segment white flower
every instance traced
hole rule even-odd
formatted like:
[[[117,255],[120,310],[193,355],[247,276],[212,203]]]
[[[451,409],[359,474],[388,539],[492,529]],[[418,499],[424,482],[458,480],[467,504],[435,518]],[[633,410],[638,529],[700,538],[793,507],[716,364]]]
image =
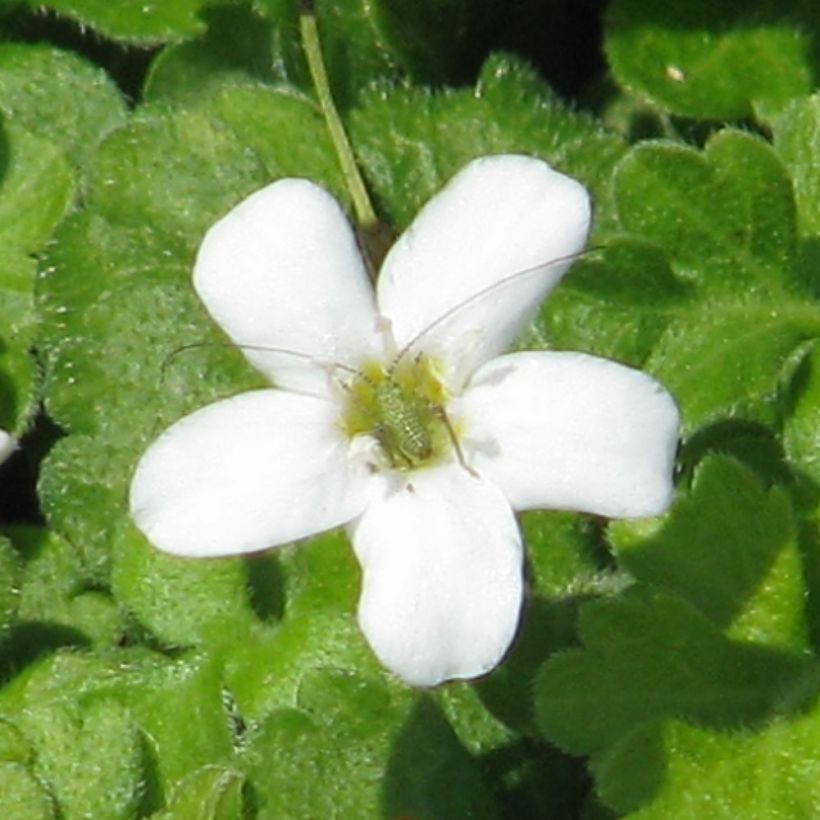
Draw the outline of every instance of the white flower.
[[[522,598],[522,545],[513,510],[551,507],[625,518],[661,513],[669,503],[679,414],[671,397],[649,376],[612,362],[578,353],[526,352],[501,355],[585,244],[591,214],[585,188],[538,160],[521,156],[493,156],[472,161],[423,210],[389,252],[374,295],[351,228],[334,198],[312,182],[286,178],[253,194],[210,229],[201,246],[194,270],[194,286],[213,317],[277,388],[249,392],[209,405],[174,424],[144,453],[132,482],[130,504],[135,522],[158,549],[182,556],[215,556],[260,550],[345,524],[364,574],[358,617],[365,636],[382,663],[410,684],[426,685],[479,675],[496,666],[515,635]],[[387,411],[376,394],[380,385],[398,394],[398,411]]]
[[[17,448],[17,442],[11,435],[0,429],[0,463],[6,460]]]

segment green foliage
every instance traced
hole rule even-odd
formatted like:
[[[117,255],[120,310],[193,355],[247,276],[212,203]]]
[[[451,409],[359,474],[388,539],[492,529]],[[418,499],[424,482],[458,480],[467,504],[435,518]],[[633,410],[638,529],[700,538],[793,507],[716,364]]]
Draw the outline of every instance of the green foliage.
[[[820,327],[820,318],[811,283],[806,281],[801,258],[805,246],[798,244],[794,197],[788,173],[777,153],[761,139],[728,128],[712,137],[703,151],[665,141],[639,143],[620,161],[614,172],[615,201],[622,231],[628,232],[629,240],[618,235],[602,249],[603,262],[591,261],[563,295],[562,311],[555,321],[560,346],[602,352],[645,367],[672,391],[682,408],[685,433],[690,434],[704,425],[739,417],[775,425],[779,385],[787,366],[803,342],[816,336]],[[547,334],[553,325],[548,308],[542,322]],[[648,267],[656,271],[647,287]],[[609,285],[601,283],[602,274],[610,277]]]
[[[189,37],[202,31],[203,27],[199,15],[206,4],[204,0],[174,0],[170,2],[144,2],[140,0],[119,0],[114,4],[101,0],[49,0],[46,7],[77,22],[83,26],[89,26],[103,35],[123,42],[148,46],[165,42],[171,42]]]
[[[30,355],[36,323],[33,301],[36,268],[31,256],[41,251],[75,199],[80,168],[104,134],[124,120],[123,101],[105,73],[79,58],[52,47],[5,43],[0,48],[0,110],[3,126],[0,148],[0,235],[3,250],[0,256],[0,427],[19,434],[25,431],[35,410],[37,397],[37,373]]]
[[[85,707],[81,712],[62,705],[42,705],[28,710],[23,717],[23,729],[38,752],[33,770],[38,779],[48,783],[61,812],[68,816],[89,816],[114,819],[134,813],[140,801],[141,758],[140,741],[136,725],[130,720],[127,710],[118,704],[99,701]]]
[[[18,558],[9,541],[4,538],[0,540],[0,636],[4,635],[13,623],[18,610],[17,587],[19,572],[19,563]]]
[[[208,764],[177,783],[170,797],[168,810],[152,815],[158,820],[184,820],[195,817],[204,820],[242,820],[244,803],[242,793],[245,781],[241,773],[235,769]]]
[[[36,399],[36,372],[29,354],[33,338],[35,318],[33,300],[35,267],[29,255],[40,249],[69,206],[73,197],[74,177],[68,162],[57,146],[7,121],[3,131],[3,164],[0,182],[0,232],[3,246],[0,274],[0,320],[2,324],[0,354],[0,427],[20,433],[24,430],[33,412]]]
[[[316,12],[332,89],[385,233],[399,233],[448,178],[475,156],[514,152],[540,157],[588,185],[596,211],[590,247],[535,317],[518,347],[580,350],[645,369],[674,394],[684,419],[676,502],[662,518],[612,523],[557,511],[523,514],[528,593],[519,634],[501,666],[484,679],[415,692],[382,671],[355,622],[362,575],[344,533],[335,531],[263,555],[197,561],[160,554],[136,531],[126,509],[136,459],[168,424],[217,399],[267,385],[210,319],[191,288],[190,270],[205,230],[249,193],[281,177],[306,177],[324,186],[349,209],[350,199],[313,92],[298,35],[298,0],[51,0],[45,4],[9,1],[0,5],[0,428],[22,439],[21,451],[0,470],[0,815],[17,818],[132,818],[238,820],[290,817],[484,817],[784,818],[820,816],[817,769],[820,614],[820,95],[820,28],[814,3],[615,0],[611,2],[316,0]]]
[[[12,816],[25,817],[29,820],[50,820],[55,817],[51,798],[26,767],[16,762],[1,762],[0,767],[0,791],[3,796],[3,808]]]
[[[497,818],[494,802],[477,770],[434,704],[424,697],[412,698],[403,693],[392,698],[382,684],[341,671],[318,670],[304,677],[297,696],[298,708],[273,711],[250,737],[243,763],[258,789],[260,818],[338,816],[418,816],[436,818],[456,817]],[[312,777],[304,778],[305,771],[322,773],[326,787],[318,790]]]
[[[711,119],[740,119],[751,115],[756,109],[769,110],[781,108],[792,97],[806,93],[817,79],[816,66],[810,58],[814,47],[806,27],[813,24],[814,4],[803,1],[784,5],[773,0],[753,0],[749,2],[690,0],[672,4],[651,4],[637,0],[617,0],[609,7],[607,22],[607,54],[616,79],[626,89],[649,100],[662,109],[681,116]]]
[[[106,591],[87,588],[82,564],[76,551],[63,539],[46,529],[31,527],[15,527],[10,530],[11,539],[22,558],[17,605],[17,615],[21,625],[15,636],[21,642],[36,635],[35,624],[46,625],[56,642],[85,645],[114,646],[122,639],[125,627],[119,607]]]
[[[820,182],[815,161],[820,141],[818,126],[820,119],[820,97],[813,95],[794,100],[774,123],[774,145],[791,175],[796,203],[799,229],[802,236],[813,237],[820,233],[820,207],[817,193]]]
[[[765,777],[770,722],[799,726],[799,712],[814,701],[820,676],[820,666],[812,653],[806,626],[805,587],[789,501],[778,488],[766,493],[746,468],[720,456],[703,462],[690,491],[674,505],[666,519],[612,525],[610,535],[621,563],[635,575],[636,584],[616,596],[588,603],[581,610],[579,629],[583,647],[554,655],[543,667],[537,683],[536,703],[539,722],[546,735],[573,753],[590,754],[602,798],[614,808],[625,811],[647,804],[647,816],[663,816],[659,807],[683,801],[680,780],[664,775],[665,764],[686,757],[669,738],[695,724],[715,749],[732,736],[728,731],[744,729],[749,748],[760,732],[760,748],[749,754],[750,778]],[[635,760],[648,756],[650,767],[635,767]],[[783,765],[798,765],[799,756]]]
[[[629,815],[636,820],[659,820],[670,817],[707,816],[722,820],[741,816],[750,820],[768,820],[778,818],[810,817],[815,811],[819,800],[815,750],[818,741],[817,710],[813,709],[810,713],[793,721],[777,720],[759,732],[712,733],[697,727],[672,721],[663,730],[659,745],[668,758],[664,784],[653,804]],[[698,789],[691,789],[691,783],[698,783]]]
[[[42,45],[4,43],[0,49],[0,107],[7,117],[30,132],[51,142],[63,150],[67,158],[80,167],[89,159],[108,132],[124,123],[126,115],[125,102],[108,75],[103,71],[69,52]]]
[[[241,563],[233,561],[194,562],[163,554],[154,549],[133,528],[128,527],[118,534],[113,543],[112,590],[116,597],[151,634],[160,644],[177,647],[219,642],[221,636],[226,640],[241,638],[254,619],[247,593],[247,575]]]
[[[795,521],[787,495],[778,487],[765,492],[754,475],[734,461],[712,458],[701,465],[689,496],[680,499],[665,522],[657,522],[654,528],[626,522],[612,523],[608,533],[620,562],[635,579],[668,589],[698,609],[707,618],[735,638],[804,650],[809,648],[807,628],[802,605],[806,590],[800,579],[801,570]]]

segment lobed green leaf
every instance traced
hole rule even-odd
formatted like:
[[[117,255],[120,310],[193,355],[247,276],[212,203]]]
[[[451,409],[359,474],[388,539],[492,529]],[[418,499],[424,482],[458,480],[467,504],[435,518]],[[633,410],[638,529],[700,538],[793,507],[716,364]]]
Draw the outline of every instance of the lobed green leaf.
[[[610,67],[620,85],[666,111],[680,116],[719,120],[747,118],[756,110],[770,111],[782,108],[790,99],[810,90],[816,69],[811,59],[811,24],[814,8],[809,1],[784,5],[771,0],[745,2],[696,0],[670,4],[653,4],[635,0],[617,0],[610,5],[606,18],[606,49]]]
[[[766,491],[756,476],[736,462],[724,457],[712,456],[700,464],[689,492],[679,497],[665,518],[634,522],[613,522],[608,531],[619,563],[639,581],[669,590],[696,607],[706,617],[733,638],[802,651],[810,649],[804,606],[806,592],[797,540],[797,530],[789,499],[779,487]]]
[[[172,42],[198,34],[204,27],[199,15],[207,0],[174,0],[170,2],[145,2],[141,0],[118,0],[115,4],[102,0],[49,0],[44,5],[56,12],[72,19],[83,26],[88,26],[104,36],[141,46],[149,46],[167,42]]]
[[[742,817],[749,820],[769,820],[777,818],[813,817],[820,807],[820,794],[815,750],[820,739],[816,706],[808,714],[795,720],[776,720],[760,730],[720,733],[675,721],[664,727],[658,741],[666,760],[664,780],[650,804],[628,816],[636,820],[664,820],[671,817],[707,817],[724,820]]]
[[[285,815],[300,818],[337,815],[465,817],[489,818],[498,816],[493,798],[474,765],[433,703],[428,699],[389,694],[383,686],[371,680],[334,669],[318,669],[305,675],[299,690],[298,709],[283,709],[272,713],[253,733],[244,756],[244,766],[257,788],[260,816],[272,818]],[[322,789],[317,789],[313,777],[305,777],[304,772],[322,773]]]

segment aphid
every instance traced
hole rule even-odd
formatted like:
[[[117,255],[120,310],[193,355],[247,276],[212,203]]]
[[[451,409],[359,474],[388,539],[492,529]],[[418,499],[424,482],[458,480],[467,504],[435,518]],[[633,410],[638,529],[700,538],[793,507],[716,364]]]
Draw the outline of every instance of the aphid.
[[[454,455],[464,468],[471,472],[460,447],[458,422],[451,419],[446,409],[450,395],[432,357],[422,352],[414,352],[433,331],[471,305],[549,266],[576,259],[582,254],[573,254],[511,275],[478,291],[447,310],[428,324],[398,351],[388,363],[367,362],[356,367],[340,362],[317,362],[314,356],[298,351],[275,347],[225,342],[223,346],[281,354],[304,359],[324,368],[336,378],[335,382],[345,394],[340,426],[349,438],[362,434],[371,435],[379,445],[380,463],[373,468],[386,467],[398,470],[410,470]],[[163,373],[172,358],[184,351],[215,343],[196,343],[176,349],[163,363]],[[388,320],[380,327],[392,343]],[[350,378],[340,378],[338,374],[345,374]]]
[[[377,380],[363,373],[359,378],[354,410],[359,411],[366,417],[367,424],[393,467],[405,466],[411,468],[429,459],[433,452],[433,426],[437,416],[438,405],[426,398],[413,384],[406,385],[397,380],[393,366]]]
[[[462,465],[466,467],[455,429],[445,409],[447,394],[442,382],[437,377],[429,360],[419,354],[410,361],[396,356],[387,368],[377,365],[366,366],[345,388],[349,396],[343,415],[343,427],[350,438],[362,432],[372,435],[380,445],[381,452],[390,467],[397,469],[412,469],[446,454],[451,446]]]
[[[375,387],[374,394],[374,431],[384,450],[412,467],[418,462],[428,459],[432,453],[433,448],[430,424],[434,417],[433,405],[428,404],[413,393],[408,393],[391,378],[387,378]]]

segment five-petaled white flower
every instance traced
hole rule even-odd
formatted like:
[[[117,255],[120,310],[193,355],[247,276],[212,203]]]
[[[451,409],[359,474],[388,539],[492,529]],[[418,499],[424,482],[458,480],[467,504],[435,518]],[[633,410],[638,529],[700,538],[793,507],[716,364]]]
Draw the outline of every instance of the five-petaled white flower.
[[[374,294],[353,233],[337,201],[316,184],[301,179],[283,179],[249,196],[208,231],[195,262],[194,286],[213,317],[276,388],[252,391],[209,405],[174,424],[144,453],[132,482],[130,504],[135,522],[158,549],[182,556],[213,556],[257,551],[345,524],[364,575],[357,617],[364,634],[381,663],[412,685],[426,685],[484,674],[500,661],[515,634],[522,600],[522,543],[513,510],[554,507],[620,518],[660,514],[669,504],[679,415],[672,399],[653,379],[634,369],[577,352],[520,352],[501,356],[584,245],[591,217],[584,186],[531,157],[504,155],[471,161],[422,211],[388,253]]]

